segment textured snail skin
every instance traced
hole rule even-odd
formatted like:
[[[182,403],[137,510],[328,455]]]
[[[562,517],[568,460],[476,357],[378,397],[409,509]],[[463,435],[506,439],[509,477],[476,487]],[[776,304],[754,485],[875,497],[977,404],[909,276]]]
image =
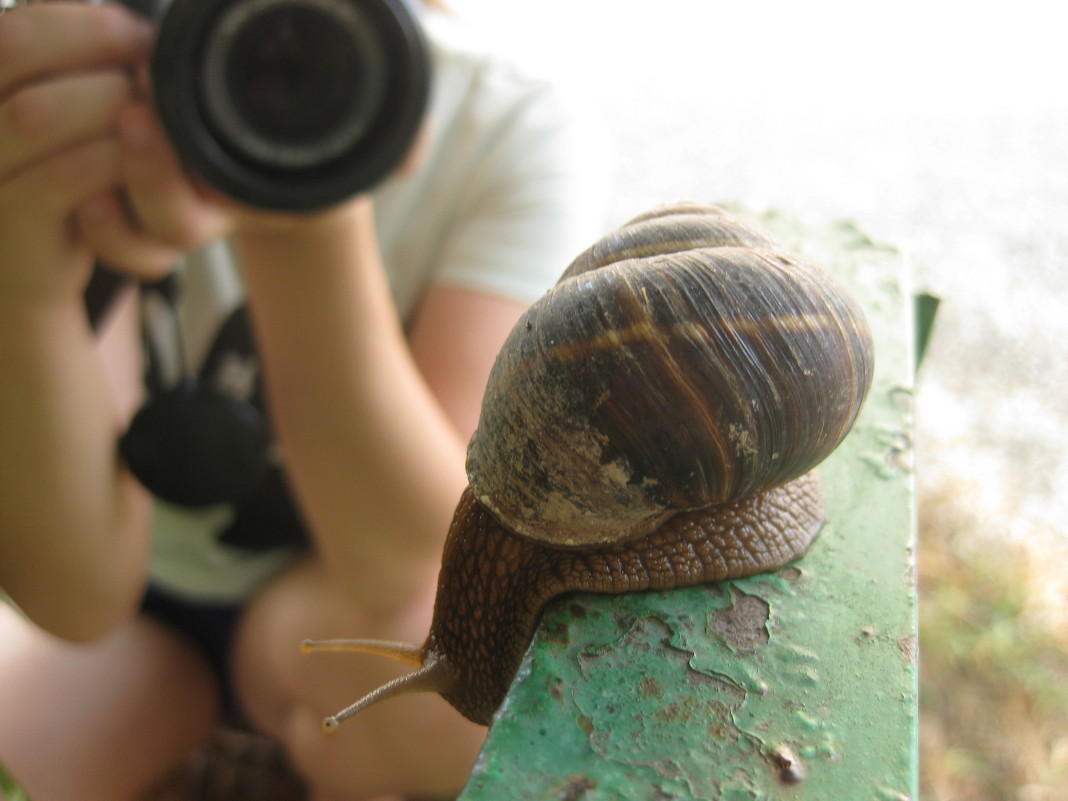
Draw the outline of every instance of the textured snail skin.
[[[434,618],[423,655],[448,667],[452,689],[441,694],[471,721],[487,725],[505,696],[536,629],[544,606],[556,596],[575,591],[610,593],[663,589],[729,579],[774,570],[801,556],[824,524],[823,501],[818,478],[811,472],[779,488],[712,509],[677,514],[649,536],[595,549],[553,548],[505,530],[466,490],[457,509],[444,553]]]
[[[309,644],[309,650],[351,650],[389,655],[419,669],[384,686],[326,721],[328,729],[373,703],[403,692],[435,690],[472,721],[487,724],[506,694],[547,602],[568,592],[618,593],[692,585],[773,571],[802,555],[824,524],[823,496],[813,468],[833,451],[851,429],[870,387],[873,370],[872,334],[855,302],[820,268],[781,253],[767,237],[716,208],[679,203],[638,217],[581,253],[554,288],[523,315],[500,352],[488,383],[477,430],[468,448],[468,486],[459,502],[445,546],[431,631],[423,647],[361,640]]]

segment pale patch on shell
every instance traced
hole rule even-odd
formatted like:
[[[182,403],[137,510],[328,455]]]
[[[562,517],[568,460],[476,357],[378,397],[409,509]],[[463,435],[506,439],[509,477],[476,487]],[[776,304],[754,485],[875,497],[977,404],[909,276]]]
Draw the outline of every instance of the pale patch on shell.
[[[573,430],[569,437],[569,452],[574,464],[585,463],[599,479],[591,482],[587,473],[580,485],[585,492],[576,492],[576,487],[568,484],[542,488],[530,497],[520,494],[508,495],[511,505],[505,514],[490,486],[486,492],[472,483],[478,501],[511,530],[521,535],[563,547],[586,546],[601,543],[620,541],[643,535],[676,512],[649,505],[649,491],[660,483],[650,477],[636,482],[632,470],[624,458],[602,462],[608,438],[602,433],[585,424],[582,429]]]
[[[735,447],[737,452],[741,455],[748,456],[757,456],[757,449],[753,443],[752,432],[742,426],[734,423],[730,423],[728,429],[728,438]]]

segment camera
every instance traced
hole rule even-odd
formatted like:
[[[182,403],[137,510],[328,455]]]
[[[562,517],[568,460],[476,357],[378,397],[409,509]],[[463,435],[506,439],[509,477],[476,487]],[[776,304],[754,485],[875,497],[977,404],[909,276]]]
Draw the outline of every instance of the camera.
[[[430,87],[430,59],[424,35],[407,0],[172,0],[124,0],[124,5],[160,23],[152,60],[152,81],[156,108],[170,139],[184,164],[219,191],[241,202],[264,209],[301,212],[325,208],[372,187],[391,173],[407,155],[424,117]]]

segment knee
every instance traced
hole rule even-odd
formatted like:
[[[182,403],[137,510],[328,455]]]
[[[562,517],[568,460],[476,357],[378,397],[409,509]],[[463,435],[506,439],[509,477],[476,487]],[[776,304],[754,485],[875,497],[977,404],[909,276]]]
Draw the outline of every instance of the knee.
[[[281,737],[292,700],[294,660],[297,655],[299,641],[292,643],[291,624],[287,623],[282,607],[271,592],[256,597],[247,607],[237,630],[232,655],[233,688],[242,711],[258,729],[277,738]]]
[[[10,768],[24,782],[33,799],[71,799],[82,801],[133,799],[172,770],[189,751],[207,737],[216,720],[218,696],[212,674],[189,645],[150,621],[136,620],[93,646],[74,646],[47,636],[7,614],[0,616],[0,632],[8,636],[0,650],[0,674],[5,692],[0,694],[0,752]]]
[[[312,563],[291,570],[263,591],[249,607],[240,628],[235,653],[235,675],[239,696],[253,722],[284,744],[295,767],[323,797],[358,798],[399,791],[420,795],[442,795],[459,790],[464,782],[486,731],[465,720],[436,695],[414,695],[398,698],[349,720],[335,735],[322,731],[322,719],[411,668],[372,656],[355,654],[301,654],[300,643],[307,638],[360,636],[421,641],[428,629],[432,603],[432,587],[426,598],[415,599],[407,608],[385,611],[360,607],[343,590],[332,585],[323,571]]]
[[[405,797],[455,797],[466,781],[485,735],[485,729],[466,721],[437,697],[423,695],[398,699],[395,706],[369,710],[346,722],[337,732],[327,734],[322,728],[322,712],[313,706],[297,705],[292,708],[283,741],[292,763],[314,791],[313,798],[360,799],[399,794]]]
[[[301,563],[282,574],[258,593],[247,605],[236,633],[232,665],[235,691],[244,711],[256,727],[280,739],[285,731],[294,706],[304,702],[315,677],[309,670],[308,657],[301,652],[300,645],[305,638],[318,636],[316,629],[322,626],[323,606],[318,599],[323,592],[316,579],[314,565]]]
[[[260,592],[247,606],[237,633],[233,660],[235,684],[238,696],[254,723],[275,736],[283,730],[295,703],[318,709],[323,716],[330,713],[372,688],[408,669],[368,657],[340,654],[303,654],[300,645],[305,639],[356,636],[395,638],[424,636],[429,624],[430,603],[425,612],[385,613],[360,607],[332,582],[324,570],[312,560],[288,570]],[[398,628],[396,619],[405,619],[406,625]],[[410,626],[403,614],[414,621]]]

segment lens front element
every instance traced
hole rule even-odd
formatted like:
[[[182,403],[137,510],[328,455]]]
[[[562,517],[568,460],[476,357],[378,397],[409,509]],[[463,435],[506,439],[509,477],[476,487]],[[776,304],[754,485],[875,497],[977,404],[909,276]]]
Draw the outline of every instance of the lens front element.
[[[301,168],[329,163],[366,134],[384,99],[387,68],[384,51],[359,8],[339,0],[260,0],[230,7],[207,44],[203,78],[207,112],[220,137],[239,156],[267,162],[282,168]]]

